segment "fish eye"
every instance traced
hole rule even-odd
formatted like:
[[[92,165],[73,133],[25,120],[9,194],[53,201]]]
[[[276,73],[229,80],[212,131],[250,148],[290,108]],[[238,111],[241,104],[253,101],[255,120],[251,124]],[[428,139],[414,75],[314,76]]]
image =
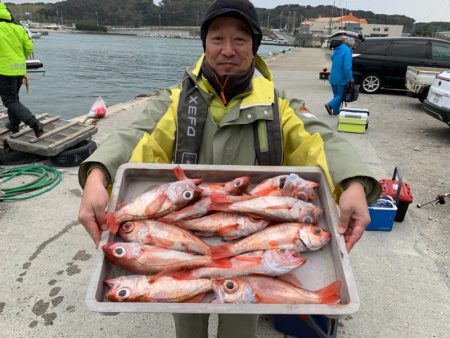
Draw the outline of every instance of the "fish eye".
[[[280,249],[280,250],[281,253],[285,253],[286,251],[286,249]]]
[[[316,234],[320,234],[322,230],[320,227],[315,227],[314,230],[315,235]]]
[[[303,222],[304,223],[311,224],[313,223],[313,219],[310,215],[306,215],[305,217],[304,215]]]
[[[117,291],[116,295],[121,298],[125,298],[129,297],[131,293],[130,289],[126,288],[122,288]]]
[[[114,256],[116,257],[120,257],[118,258],[125,256],[126,252],[126,250],[122,247],[117,247],[114,251]]]
[[[133,224],[131,222],[127,222],[123,224],[122,227],[123,232],[128,233],[132,231],[133,229]]]
[[[192,191],[187,190],[189,191],[184,191],[183,194],[183,198],[187,200],[189,200],[193,198],[194,194],[193,195]]]
[[[232,293],[237,290],[237,285],[234,281],[228,280],[224,282],[224,291],[228,293]]]
[[[233,184],[235,185],[233,186],[238,188],[242,186],[243,183],[240,179],[239,181],[237,181]]]

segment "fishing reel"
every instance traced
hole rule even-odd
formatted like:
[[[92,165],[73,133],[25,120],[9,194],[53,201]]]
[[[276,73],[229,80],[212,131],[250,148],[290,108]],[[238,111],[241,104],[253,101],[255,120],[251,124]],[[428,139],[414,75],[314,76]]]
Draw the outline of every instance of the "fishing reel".
[[[438,204],[444,204],[446,203],[445,198],[450,197],[450,193],[444,193],[446,194],[439,195],[433,200],[420,204],[421,203],[417,204],[417,207],[420,208],[423,206],[433,203]]]

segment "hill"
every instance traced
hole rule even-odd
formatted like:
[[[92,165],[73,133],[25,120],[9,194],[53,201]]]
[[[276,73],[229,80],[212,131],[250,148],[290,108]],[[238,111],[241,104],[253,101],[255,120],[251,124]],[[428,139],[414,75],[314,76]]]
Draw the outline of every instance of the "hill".
[[[156,6],[152,0],[68,0],[57,3],[42,3],[17,5],[10,3],[6,3],[15,17],[19,19],[32,19],[33,21],[63,24],[72,24],[70,23],[101,26],[125,26],[129,27],[150,26],[198,26],[211,0],[163,0]],[[301,21],[308,18],[339,16],[342,10],[332,6],[324,6],[282,5],[272,9],[258,8],[257,9],[263,27],[292,29],[292,25],[298,26]],[[358,17],[366,19],[369,23],[392,24],[404,25],[406,32],[413,33],[417,29],[412,18],[402,15],[392,15],[378,14],[368,11],[345,9],[345,13],[351,12]],[[441,23],[437,25],[421,23],[418,31],[420,35],[431,34],[436,31],[437,27],[449,27],[450,23]]]

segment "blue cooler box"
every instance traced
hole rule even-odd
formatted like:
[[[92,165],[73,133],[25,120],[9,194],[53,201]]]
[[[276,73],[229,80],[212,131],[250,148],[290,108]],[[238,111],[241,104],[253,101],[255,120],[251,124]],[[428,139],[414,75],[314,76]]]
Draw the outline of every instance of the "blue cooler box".
[[[383,207],[373,206],[369,207],[369,211],[371,219],[371,221],[365,230],[370,231],[391,231],[392,229],[395,218],[397,211],[397,207],[394,202],[386,200],[384,202],[390,206],[388,207]]]

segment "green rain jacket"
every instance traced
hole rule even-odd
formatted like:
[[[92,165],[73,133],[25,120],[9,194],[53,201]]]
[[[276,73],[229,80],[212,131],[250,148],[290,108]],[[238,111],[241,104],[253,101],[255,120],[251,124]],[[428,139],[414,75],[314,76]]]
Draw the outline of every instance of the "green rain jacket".
[[[255,61],[255,73],[253,77],[251,91],[237,96],[225,106],[210,84],[201,74],[201,66],[204,56],[193,66],[186,70],[186,75],[192,78],[209,104],[209,115],[205,123],[198,164],[257,165],[252,123],[261,118],[270,119],[272,112],[271,106],[274,101],[274,85],[271,72],[261,58],[256,54]],[[339,136],[324,123],[320,121],[304,107],[303,102],[296,99],[288,100],[280,93],[278,100],[284,155],[283,166],[320,166],[325,173],[329,184],[337,201],[348,179],[355,178],[364,184],[368,202],[371,203],[377,199],[381,189],[378,181],[372,178],[368,169],[357,155],[351,144]],[[180,85],[169,89],[161,91],[155,99],[151,100],[135,120],[126,129],[120,129],[112,135],[87,159],[81,165],[79,171],[80,186],[84,187],[89,170],[94,167],[100,167],[107,175],[110,185],[113,181],[119,165],[127,162],[144,163],[172,163],[175,149],[177,124],[177,111],[181,89]]]
[[[22,26],[11,21],[12,17],[10,13],[7,9],[4,3],[0,3],[0,75],[11,76],[21,76],[26,75],[26,57],[33,52],[33,44],[31,39],[26,31]]]

